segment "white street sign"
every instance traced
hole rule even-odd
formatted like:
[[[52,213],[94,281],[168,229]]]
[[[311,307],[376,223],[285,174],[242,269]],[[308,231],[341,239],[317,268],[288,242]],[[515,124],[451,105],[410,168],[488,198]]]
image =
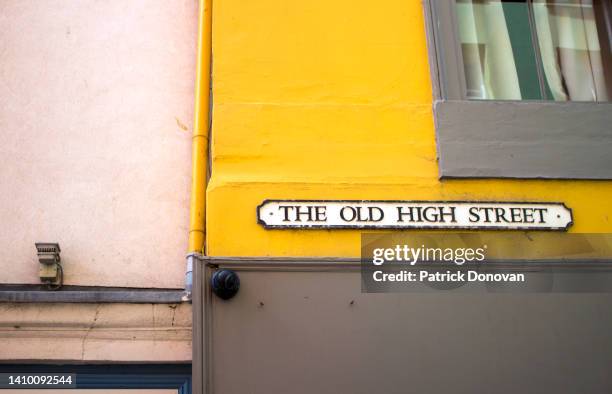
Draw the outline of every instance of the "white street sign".
[[[266,200],[257,208],[258,222],[266,228],[322,229],[365,228],[378,229],[457,229],[524,230],[547,230],[566,231],[572,224],[572,211],[562,203],[526,202],[410,201],[366,201],[314,200]]]

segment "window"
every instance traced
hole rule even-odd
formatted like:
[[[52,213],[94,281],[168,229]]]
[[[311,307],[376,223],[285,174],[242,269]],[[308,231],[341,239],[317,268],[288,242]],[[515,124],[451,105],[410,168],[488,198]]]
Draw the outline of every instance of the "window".
[[[612,13],[612,0],[426,0],[428,39],[435,97],[434,112],[440,173],[440,177],[480,178],[612,179]]]
[[[605,0],[455,0],[460,44],[465,76],[467,98],[474,99],[580,101],[610,101],[612,97],[612,63],[609,34],[609,3]]]

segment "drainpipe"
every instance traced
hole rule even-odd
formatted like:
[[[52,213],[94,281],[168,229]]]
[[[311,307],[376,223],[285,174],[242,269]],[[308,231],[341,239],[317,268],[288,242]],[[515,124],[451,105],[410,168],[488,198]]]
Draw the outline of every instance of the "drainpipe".
[[[189,236],[185,288],[184,301],[190,301],[191,297],[193,281],[192,272],[194,263],[204,254],[205,232],[205,197],[208,167],[208,150],[210,119],[210,91],[211,69],[211,44],[212,0],[199,0],[199,18],[195,99],[194,124],[192,142],[192,177]]]

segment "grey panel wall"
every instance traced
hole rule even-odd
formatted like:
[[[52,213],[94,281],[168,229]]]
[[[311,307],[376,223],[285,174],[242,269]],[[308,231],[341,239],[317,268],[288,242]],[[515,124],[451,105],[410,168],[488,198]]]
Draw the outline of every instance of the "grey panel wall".
[[[441,177],[496,177],[529,178],[593,179],[612,179],[612,105],[600,103],[495,102],[491,101],[440,101],[434,105],[440,173]]]
[[[205,306],[210,322],[204,335],[210,340],[209,364],[196,371],[195,379],[205,371],[209,393],[356,393],[464,393],[597,393],[612,392],[612,335],[611,295],[567,294],[362,294],[359,269],[296,269],[290,263],[264,267],[251,263],[251,267],[233,267],[240,275],[242,288],[233,300],[223,301],[213,296]]]

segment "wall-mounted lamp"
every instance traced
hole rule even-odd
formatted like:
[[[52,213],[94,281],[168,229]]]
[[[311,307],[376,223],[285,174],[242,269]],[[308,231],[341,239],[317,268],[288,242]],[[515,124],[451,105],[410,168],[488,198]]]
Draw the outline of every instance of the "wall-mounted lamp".
[[[37,243],[35,244],[40,265],[39,275],[41,282],[47,285],[49,289],[54,290],[61,288],[63,281],[63,270],[60,261],[60,248],[58,243]]]

